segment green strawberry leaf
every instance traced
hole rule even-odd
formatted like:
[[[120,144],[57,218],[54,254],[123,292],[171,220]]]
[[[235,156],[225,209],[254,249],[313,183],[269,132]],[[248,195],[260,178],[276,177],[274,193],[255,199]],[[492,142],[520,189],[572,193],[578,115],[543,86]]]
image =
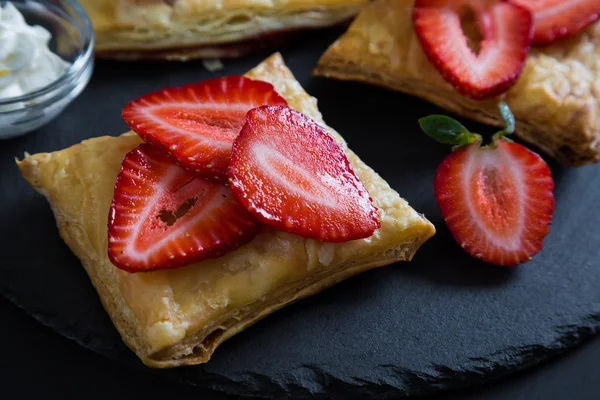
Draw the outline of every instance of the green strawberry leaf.
[[[429,136],[441,143],[448,144],[458,147],[462,147],[478,140],[479,135],[471,133],[461,124],[457,121],[445,115],[431,115],[419,119],[419,124],[422,130]]]

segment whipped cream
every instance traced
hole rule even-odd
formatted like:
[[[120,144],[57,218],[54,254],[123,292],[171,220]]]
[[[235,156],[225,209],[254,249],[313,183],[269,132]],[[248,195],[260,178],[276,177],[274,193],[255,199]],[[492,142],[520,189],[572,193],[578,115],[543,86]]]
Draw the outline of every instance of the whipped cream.
[[[21,14],[15,6],[9,2],[4,7],[0,6],[0,100],[19,96],[33,92],[53,82],[63,75],[70,65],[49,49],[48,44],[52,35],[44,28],[40,26],[32,26],[28,25]]]

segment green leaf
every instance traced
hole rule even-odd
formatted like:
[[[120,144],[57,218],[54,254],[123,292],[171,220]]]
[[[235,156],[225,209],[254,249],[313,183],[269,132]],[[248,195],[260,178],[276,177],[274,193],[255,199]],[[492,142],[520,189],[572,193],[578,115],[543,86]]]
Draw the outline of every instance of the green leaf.
[[[419,119],[419,124],[421,128],[426,134],[439,142],[444,144],[459,145],[464,144],[465,135],[470,135],[470,132],[461,124],[457,121],[447,116],[441,115],[432,115]]]
[[[499,107],[500,113],[507,126],[506,127],[503,131],[506,134],[511,134],[514,132],[515,128],[515,119],[513,114],[507,104],[503,102],[502,101],[499,105]]]
[[[475,142],[481,143],[481,136],[470,132],[461,124],[457,121],[449,117],[442,115],[432,115],[419,119],[419,123],[422,130],[429,136],[441,143],[453,145],[453,151]]]

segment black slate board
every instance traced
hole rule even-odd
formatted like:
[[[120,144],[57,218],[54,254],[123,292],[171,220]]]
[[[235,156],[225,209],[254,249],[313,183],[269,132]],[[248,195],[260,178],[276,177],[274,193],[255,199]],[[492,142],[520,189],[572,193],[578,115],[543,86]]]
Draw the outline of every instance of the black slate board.
[[[127,129],[119,114],[126,102],[149,91],[219,75],[244,73],[268,54],[226,62],[226,69],[211,75],[199,62],[163,64],[126,64],[99,62],[89,87],[60,117],[37,133],[0,143],[1,189],[0,292],[43,323],[92,350],[129,365],[178,380],[233,394],[305,398],[358,398],[364,395],[417,395],[482,383],[537,363],[582,341],[600,329],[600,212],[600,165],[569,169],[552,165],[556,186],[557,205],[554,222],[543,252],[528,264],[512,269],[495,268],[470,258],[453,242],[440,216],[433,197],[432,183],[436,167],[450,149],[435,143],[419,131],[416,118],[441,111],[420,99],[359,84],[311,78],[310,73],[321,53],[339,32],[309,36],[282,51],[287,63],[308,92],[317,97],[326,121],[344,135],[352,148],[418,210],[435,224],[439,233],[424,246],[411,264],[399,264],[367,272],[273,314],[222,345],[207,365],[158,371],[145,368],[120,340],[80,264],[58,236],[53,215],[45,200],[28,188],[12,160],[25,152],[55,151],[96,135],[117,135]],[[467,126],[486,133],[491,130],[464,120]]]

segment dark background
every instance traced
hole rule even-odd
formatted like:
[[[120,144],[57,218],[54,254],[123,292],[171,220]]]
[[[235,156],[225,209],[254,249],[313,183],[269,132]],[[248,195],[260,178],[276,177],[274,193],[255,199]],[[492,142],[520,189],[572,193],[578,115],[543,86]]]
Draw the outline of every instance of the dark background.
[[[239,400],[234,397],[227,397],[190,386],[173,383],[145,373],[135,371],[83,348],[39,323],[0,295],[0,340],[3,350],[3,358],[0,369],[1,397],[5,399],[36,398],[71,398],[76,396],[82,398],[133,399],[143,396],[146,400],[167,398],[188,399]],[[600,372],[598,365],[600,358],[600,337],[596,337],[583,345],[548,362],[519,374],[482,387],[459,391],[438,396],[422,398],[430,400],[447,399],[531,400],[535,399],[590,400],[599,398]]]

